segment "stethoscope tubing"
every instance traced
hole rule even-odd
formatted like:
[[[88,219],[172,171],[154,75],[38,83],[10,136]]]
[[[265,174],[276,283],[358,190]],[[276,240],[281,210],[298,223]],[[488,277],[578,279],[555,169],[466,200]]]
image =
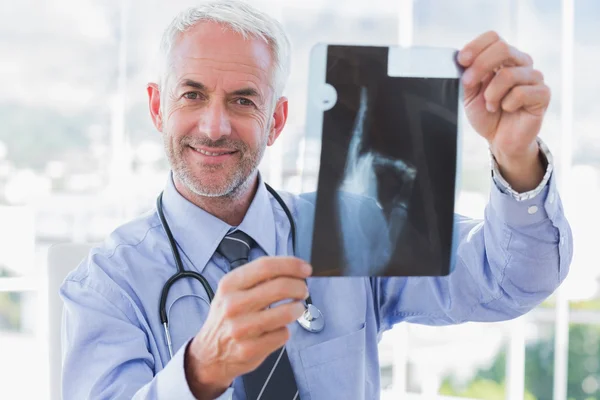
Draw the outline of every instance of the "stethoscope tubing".
[[[211,303],[214,297],[214,292],[209,283],[203,275],[194,271],[189,271],[184,269],[180,253],[177,248],[177,244],[164,214],[162,201],[163,193],[158,196],[156,205],[158,214],[163,228],[167,236],[175,263],[177,268],[177,272],[169,278],[162,288],[159,304],[159,311],[161,323],[165,332],[165,336],[170,357],[173,357],[172,343],[169,328],[168,318],[166,310],[166,303],[169,291],[174,283],[181,279],[192,278],[200,282],[205,290]],[[289,221],[292,240],[292,245],[294,253],[296,252],[296,226],[291,212],[279,194],[269,185],[265,183],[267,189],[283,209]],[[312,304],[312,300],[310,294],[305,301],[307,310],[314,310],[322,318],[320,311]],[[303,328],[311,332],[318,332],[322,329],[324,321],[322,321],[318,330],[312,330],[306,327],[310,325],[310,320],[300,324]]]

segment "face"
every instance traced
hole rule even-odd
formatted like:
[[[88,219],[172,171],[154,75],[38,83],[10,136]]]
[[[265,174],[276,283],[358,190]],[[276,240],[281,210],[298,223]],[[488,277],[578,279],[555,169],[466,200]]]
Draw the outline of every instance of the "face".
[[[256,171],[267,145],[273,144],[284,126],[287,116],[287,102],[285,98],[276,99],[273,84],[273,62],[269,47],[263,40],[252,38],[245,39],[238,34],[225,29],[219,23],[205,22],[180,35],[172,50],[169,69],[162,88],[153,83],[148,85],[151,112],[155,125],[163,136],[165,148],[178,188],[196,195],[214,197],[233,196],[249,190],[256,177]]]

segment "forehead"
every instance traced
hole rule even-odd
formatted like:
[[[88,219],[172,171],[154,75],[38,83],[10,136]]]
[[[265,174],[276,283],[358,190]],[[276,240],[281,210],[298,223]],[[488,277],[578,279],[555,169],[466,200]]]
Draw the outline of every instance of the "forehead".
[[[222,79],[224,75],[230,80],[249,81],[259,85],[273,86],[271,82],[273,62],[269,46],[264,40],[250,36],[246,38],[218,23],[210,22],[202,22],[182,33],[175,42],[171,51],[171,67],[172,77],[179,81],[183,76],[198,75],[205,80]],[[203,83],[211,86],[211,81]]]

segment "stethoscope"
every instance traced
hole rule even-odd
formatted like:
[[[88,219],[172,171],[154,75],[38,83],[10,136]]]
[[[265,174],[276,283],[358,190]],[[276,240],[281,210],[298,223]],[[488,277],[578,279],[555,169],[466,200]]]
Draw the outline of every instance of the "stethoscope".
[[[159,311],[162,325],[164,329],[166,342],[169,352],[170,357],[173,358],[173,351],[166,309],[166,303],[168,294],[171,287],[176,281],[186,278],[192,278],[200,282],[203,286],[211,303],[214,297],[214,292],[206,279],[203,275],[194,271],[185,271],[177,245],[163,212],[162,200],[163,192],[157,197],[157,209],[163,228],[166,232],[178,271],[167,280],[163,287],[160,299]],[[296,320],[300,326],[309,332],[316,333],[321,332],[326,324],[321,311],[313,305],[310,295],[305,301],[305,311],[301,317]],[[267,189],[280,205],[285,213],[290,223],[293,250],[295,250],[296,246],[296,227],[291,212],[285,203],[276,191],[271,187],[265,183]]]

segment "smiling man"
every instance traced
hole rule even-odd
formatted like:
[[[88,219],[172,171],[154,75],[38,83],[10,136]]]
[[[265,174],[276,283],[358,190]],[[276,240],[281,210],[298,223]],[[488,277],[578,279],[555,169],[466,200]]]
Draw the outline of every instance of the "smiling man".
[[[467,116],[472,126],[489,144],[493,157],[493,183],[484,221],[476,221],[457,216],[459,239],[456,270],[448,277],[430,278],[373,277],[351,278],[311,278],[306,253],[294,254],[292,220],[298,227],[298,241],[306,237],[314,211],[314,196],[275,195],[268,190],[256,169],[267,147],[274,143],[284,128],[288,113],[288,100],[282,96],[290,65],[288,40],[279,22],[238,1],[211,2],[182,12],[166,30],[161,48],[164,57],[160,82],[148,84],[150,114],[162,137],[172,170],[156,209],[117,229],[105,243],[93,249],[79,267],[68,276],[60,291],[65,303],[63,334],[63,391],[65,399],[314,399],[377,399],[380,391],[377,343],[380,334],[401,321],[438,325],[477,321],[497,321],[516,317],[535,307],[555,290],[567,274],[572,254],[571,235],[554,182],[551,156],[538,134],[551,96],[540,72],[533,69],[531,57],[504,42],[493,31],[480,35],[462,49],[458,61],[466,68],[463,81]],[[327,319],[326,328],[312,332],[294,322],[304,313],[304,301],[315,304]],[[367,263],[378,256],[377,237],[350,237],[358,261]],[[179,258],[187,279],[173,280]],[[350,214],[356,202],[347,201]]]

